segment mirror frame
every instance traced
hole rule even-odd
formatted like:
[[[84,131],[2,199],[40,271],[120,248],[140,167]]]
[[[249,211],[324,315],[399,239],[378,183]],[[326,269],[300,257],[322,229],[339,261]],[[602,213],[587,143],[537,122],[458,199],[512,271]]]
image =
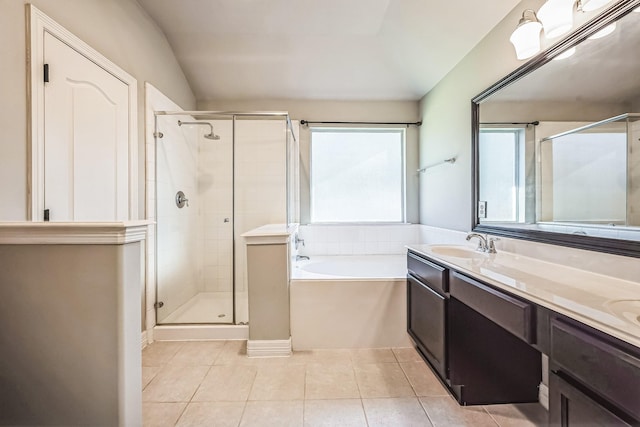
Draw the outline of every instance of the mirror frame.
[[[471,224],[474,232],[484,233],[509,238],[522,239],[542,243],[551,244],[632,257],[640,258],[640,242],[618,239],[560,233],[537,230],[531,230],[514,227],[492,225],[479,223],[478,218],[479,184],[479,110],[481,102],[503,88],[534,71],[545,64],[564,51],[581,43],[591,35],[626,15],[640,5],[640,0],[623,0],[607,9],[594,19],[579,27],[573,31],[566,37],[542,52],[476,96],[471,101],[472,123],[472,219]]]

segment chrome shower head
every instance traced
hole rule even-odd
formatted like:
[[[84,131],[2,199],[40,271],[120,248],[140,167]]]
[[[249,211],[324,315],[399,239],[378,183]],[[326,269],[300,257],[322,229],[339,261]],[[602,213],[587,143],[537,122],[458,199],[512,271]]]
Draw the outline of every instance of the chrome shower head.
[[[187,125],[208,125],[210,128],[210,133],[203,136],[207,139],[214,140],[219,140],[221,136],[214,134],[213,129],[213,127],[210,123],[206,122],[184,122],[180,120],[178,120],[178,126]]]

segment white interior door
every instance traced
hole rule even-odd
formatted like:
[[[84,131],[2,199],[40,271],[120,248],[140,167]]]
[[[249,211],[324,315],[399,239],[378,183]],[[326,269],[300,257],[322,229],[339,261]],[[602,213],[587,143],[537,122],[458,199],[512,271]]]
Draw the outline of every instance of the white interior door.
[[[44,87],[44,208],[48,210],[49,221],[76,221],[83,222],[128,220],[129,211],[129,102],[128,85],[49,33],[45,31],[44,44],[44,63],[48,64],[49,80]]]

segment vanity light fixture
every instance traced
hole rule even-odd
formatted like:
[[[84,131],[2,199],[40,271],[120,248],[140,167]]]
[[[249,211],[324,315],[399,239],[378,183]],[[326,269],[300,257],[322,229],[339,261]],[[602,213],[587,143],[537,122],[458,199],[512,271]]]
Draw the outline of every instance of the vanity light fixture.
[[[573,25],[573,15],[575,0],[547,0],[545,4],[540,8],[537,15],[543,26],[544,32],[546,38],[553,38],[558,37],[570,31]]]
[[[612,1],[613,0],[581,0],[582,6],[582,11],[587,12],[593,11],[603,7]]]
[[[592,35],[588,37],[588,39],[593,40],[599,39],[607,36],[611,34],[616,28],[616,24],[615,22],[611,24],[598,31]]]
[[[523,13],[518,25],[510,37],[510,41],[515,47],[517,59],[521,60],[529,58],[540,52],[540,31],[542,27],[541,23],[537,18],[536,13],[531,9],[526,9]]]

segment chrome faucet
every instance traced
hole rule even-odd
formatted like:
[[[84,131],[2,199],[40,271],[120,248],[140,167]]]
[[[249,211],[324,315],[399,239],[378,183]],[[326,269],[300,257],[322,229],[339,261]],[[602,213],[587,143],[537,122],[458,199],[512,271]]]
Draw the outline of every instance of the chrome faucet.
[[[301,255],[296,255],[296,256],[295,260],[298,261],[303,260],[307,260],[311,259],[307,256]]]
[[[305,244],[304,239],[300,239],[297,232],[296,234],[295,232],[294,239],[294,246],[296,250],[299,248],[299,244],[301,243],[304,248]]]
[[[476,233],[469,233],[466,238],[467,241],[475,237],[479,239],[478,246],[476,250],[480,252],[489,253],[497,253],[495,245],[495,241],[501,240],[497,238],[488,238],[488,236],[484,236],[480,234]]]

